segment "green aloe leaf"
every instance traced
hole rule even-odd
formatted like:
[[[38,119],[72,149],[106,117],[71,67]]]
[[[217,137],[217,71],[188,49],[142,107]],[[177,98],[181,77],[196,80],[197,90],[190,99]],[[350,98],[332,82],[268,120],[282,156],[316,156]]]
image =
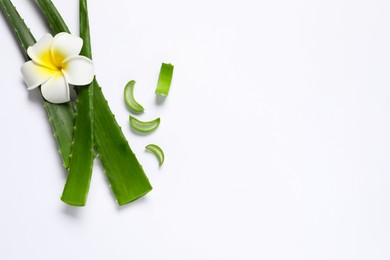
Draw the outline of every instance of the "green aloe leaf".
[[[123,205],[132,201],[144,195],[152,189],[152,188],[139,162],[130,148],[128,143],[114,117],[103,95],[101,88],[96,84],[94,89],[95,115],[95,140],[99,156],[119,205]]]
[[[142,167],[135,156],[114,117],[110,109],[99,84],[95,81],[93,85],[94,121],[94,140],[98,153],[114,194],[119,205],[123,205],[139,198],[149,192],[152,188],[144,172]],[[54,5],[50,0],[38,0],[39,5],[46,17],[48,22],[51,26],[51,28],[67,30],[66,26]]]
[[[62,158],[64,167],[69,168],[69,158],[73,136],[73,128],[75,116],[73,103],[61,104],[54,104],[44,101],[44,108],[46,109],[54,134],[59,150],[59,152]],[[0,0],[0,7],[10,26],[14,32],[18,41],[22,51],[26,58],[26,60],[29,59],[27,53],[27,48],[36,43],[35,39],[14,6],[10,0]]]
[[[70,33],[70,31],[67,26],[62,17],[58,11],[50,0],[39,0],[37,1],[41,10],[46,18],[48,24],[53,34],[55,35],[61,32],[65,32]]]
[[[90,184],[92,173],[94,154],[93,125],[94,114],[93,93],[94,85],[96,82],[95,80],[87,86],[78,87],[77,109],[72,152],[70,159],[70,165],[68,174],[61,200],[70,205],[77,206],[85,206]],[[87,4],[86,0],[80,0],[80,36],[83,40],[83,48],[80,54],[92,59],[90,41],[89,25],[87,8]]]

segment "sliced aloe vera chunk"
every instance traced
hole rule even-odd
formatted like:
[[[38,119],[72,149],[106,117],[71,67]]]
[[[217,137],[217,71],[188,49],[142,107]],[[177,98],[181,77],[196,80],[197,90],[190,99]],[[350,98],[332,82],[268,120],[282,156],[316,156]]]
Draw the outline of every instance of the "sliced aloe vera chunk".
[[[165,156],[163,151],[158,145],[154,144],[150,144],[145,147],[145,148],[154,154],[157,158],[160,166],[163,164]]]
[[[130,80],[126,85],[124,91],[124,98],[127,105],[131,110],[138,113],[142,113],[144,110],[144,108],[135,100],[134,95],[134,89],[136,81],[132,80]]]
[[[157,118],[151,121],[141,121],[132,116],[129,116],[129,119],[131,127],[135,130],[142,133],[148,133],[152,132],[157,129],[160,123],[160,118]]]
[[[162,96],[167,96],[169,92],[173,74],[174,66],[171,64],[162,63],[159,76],[157,87],[155,93]]]

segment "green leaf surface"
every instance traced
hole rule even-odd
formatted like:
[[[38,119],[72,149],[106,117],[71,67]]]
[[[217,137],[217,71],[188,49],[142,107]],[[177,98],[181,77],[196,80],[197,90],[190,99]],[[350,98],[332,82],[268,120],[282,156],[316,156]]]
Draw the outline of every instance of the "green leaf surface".
[[[70,165],[68,174],[61,200],[69,205],[78,206],[83,206],[86,204],[92,173],[94,155],[93,126],[94,113],[93,94],[94,84],[96,84],[95,78],[92,83],[86,86],[78,87],[77,109],[73,144],[72,149],[72,153],[70,157]],[[83,40],[83,46],[81,54],[91,59],[90,37],[87,4],[86,0],[80,0],[80,36]]]
[[[46,18],[46,20],[51,29],[52,33],[55,35],[61,32],[65,32],[70,33],[70,31],[67,26],[62,17],[58,11],[55,7],[51,0],[37,0],[38,3],[41,10]]]
[[[147,193],[152,189],[148,179],[145,174],[142,167],[135,156],[115,119],[103,94],[102,89],[95,80],[93,85],[94,121],[94,140],[98,153],[114,194],[119,205],[123,205],[128,203],[141,197]],[[51,25],[51,28],[60,28],[65,29],[66,25],[63,24],[63,20],[50,0],[38,0],[39,5]]]
[[[93,130],[93,86],[96,82],[94,81],[87,86],[81,87],[78,95],[76,121],[75,125],[74,138],[72,149],[72,153],[70,157],[70,165],[64,190],[60,200],[70,205],[77,206],[85,206],[89,189],[92,172],[94,155]]]
[[[1,9],[9,24],[13,30],[21,48],[26,58],[27,61],[29,58],[27,54],[27,48],[32,45],[35,44],[36,40],[35,39],[31,33],[30,29],[28,28],[14,6],[11,2],[10,0],[0,0],[0,5]]]
[[[162,96],[167,96],[169,92],[173,74],[174,66],[171,64],[162,63],[159,76],[157,87],[155,93]]]
[[[54,104],[44,101],[44,106],[47,112],[59,150],[59,152],[62,158],[64,167],[69,168],[69,158],[73,136],[73,128],[75,116],[73,103],[61,104]],[[21,49],[27,60],[29,59],[27,53],[27,48],[36,43],[35,39],[14,6],[10,0],[0,0],[0,7],[10,26],[14,32],[21,48]]]
[[[70,157],[73,138],[73,128],[75,120],[75,110],[73,102],[62,104],[53,104],[44,100],[44,106],[47,112],[49,121],[51,125],[59,150],[61,156],[63,161],[63,165],[65,169],[69,168]]]
[[[123,205],[132,201],[144,195],[152,189],[152,188],[144,172],[142,167],[136,158],[115,119],[103,95],[101,88],[96,84],[94,89],[95,115],[95,140],[97,147],[99,156],[111,185],[111,187],[117,199],[119,205]]]

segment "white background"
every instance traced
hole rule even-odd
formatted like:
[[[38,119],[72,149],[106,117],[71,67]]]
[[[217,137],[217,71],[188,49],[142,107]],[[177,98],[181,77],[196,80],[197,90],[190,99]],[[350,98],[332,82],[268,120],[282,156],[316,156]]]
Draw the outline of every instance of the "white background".
[[[89,5],[94,60],[98,79],[117,119],[154,187],[147,196],[127,206],[118,207],[110,190],[99,161],[95,160],[93,176],[87,206],[83,208],[74,208],[61,203],[60,198],[66,176],[38,91],[27,92],[19,71],[24,59],[4,18],[0,17],[0,84],[2,96],[0,104],[0,163],[0,259],[148,259],[171,260],[290,259],[305,260],[390,259],[390,2],[386,0],[266,0],[130,1],[125,0],[91,1]],[[147,110],[139,119],[148,120],[160,116],[162,121],[159,130],[148,136],[135,135],[128,125],[129,112],[123,101],[123,88],[129,79],[137,80],[135,97]],[[38,40],[48,30],[33,1],[13,0],[16,6]],[[162,103],[157,102],[154,92],[161,62],[171,62],[176,66],[169,96]],[[54,0],[72,32],[78,33],[78,0],[64,1]],[[144,145],[158,143],[166,152],[166,160],[161,169],[152,154],[145,152]]]

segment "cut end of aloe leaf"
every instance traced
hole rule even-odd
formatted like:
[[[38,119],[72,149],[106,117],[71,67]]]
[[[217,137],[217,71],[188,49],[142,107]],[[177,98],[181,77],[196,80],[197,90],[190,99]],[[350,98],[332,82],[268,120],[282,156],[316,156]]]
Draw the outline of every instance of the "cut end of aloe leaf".
[[[155,93],[162,96],[167,96],[169,92],[173,74],[174,66],[171,64],[162,63],[159,76],[157,87]]]
[[[144,196],[152,190],[152,189],[151,185],[150,188],[142,193],[137,193],[137,196],[127,198],[127,200],[117,200],[117,204],[120,206],[123,206],[132,202],[139,199]]]
[[[152,144],[150,144],[145,147],[148,151],[149,151],[153,153],[157,158],[159,162],[159,166],[161,166],[163,164],[165,156],[163,151],[158,145]]]
[[[144,112],[144,109],[142,105],[141,105],[135,100],[134,95],[134,89],[136,81],[132,80],[130,80],[126,85],[124,91],[124,98],[127,105],[131,110],[137,113],[141,113]]]
[[[160,123],[160,118],[157,118],[151,121],[141,121],[132,116],[129,116],[130,126],[135,130],[142,133],[148,133],[152,132],[157,129]]]
[[[69,200],[62,197],[61,196],[61,201],[62,201],[66,204],[70,206],[80,207],[84,207],[86,204],[87,203],[83,203],[77,200],[73,201],[74,200]]]

